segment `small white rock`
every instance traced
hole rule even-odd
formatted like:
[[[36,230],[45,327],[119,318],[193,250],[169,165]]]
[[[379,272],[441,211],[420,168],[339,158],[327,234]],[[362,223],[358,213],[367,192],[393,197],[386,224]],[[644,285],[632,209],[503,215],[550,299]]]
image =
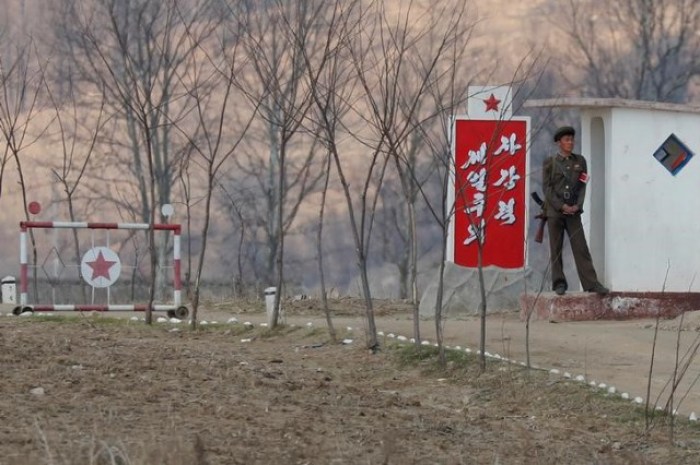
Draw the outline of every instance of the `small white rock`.
[[[243,323],[245,325],[243,326],[249,327],[253,327],[253,324],[251,322],[247,321]]]
[[[408,338],[402,335],[398,335],[396,339],[400,341],[404,341],[404,342],[408,340]]]
[[[472,351],[470,348],[466,348],[464,349],[466,353],[471,353]]]
[[[269,325],[266,323],[260,323],[260,326],[262,327],[266,327]]]
[[[585,382],[585,377],[582,375],[577,375],[575,378],[575,380],[581,382]]]
[[[156,321],[158,323],[163,323],[168,322],[168,319],[164,317],[158,317]]]
[[[342,344],[348,345],[353,343],[353,339],[343,339]]]
[[[597,388],[597,382],[593,380],[594,381],[590,381],[589,384],[591,386],[595,388],[596,386]]]
[[[232,317],[227,320],[227,323],[232,324],[233,324],[238,322],[238,319],[236,317]]]
[[[20,314],[21,317],[31,317],[33,314],[33,312],[29,311],[25,311]]]
[[[630,396],[629,395],[627,392],[623,392],[621,395],[621,398],[626,400],[629,399]]]
[[[76,370],[82,370],[83,368],[83,366],[79,364],[77,365],[73,365],[72,364],[71,369]]]
[[[695,412],[691,412],[689,416],[689,421],[694,422],[698,421],[698,418]]]
[[[348,331],[353,331],[353,328],[351,326],[347,326],[346,329]]]
[[[179,319],[172,317],[174,318],[170,318],[169,322],[173,324],[178,324],[182,322],[183,321]]]
[[[38,387],[30,390],[30,394],[37,396],[44,396],[45,394],[45,392],[43,388],[42,387]]]
[[[607,390],[608,393],[611,394],[615,394],[616,392],[616,388],[614,386],[610,386]]]
[[[430,345],[430,342],[426,340],[423,340],[421,343],[421,345],[426,346]]]
[[[250,338],[244,338],[239,341],[242,343],[247,343],[252,341],[252,339]]]
[[[416,342],[415,338],[410,338],[409,342],[411,343],[415,343]]]
[[[599,385],[598,383],[598,388],[601,389],[607,389],[607,385],[604,383],[600,383]]]
[[[391,333],[388,333],[386,337],[390,338],[394,338],[396,337],[395,334]]]
[[[440,378],[436,380],[439,382],[444,382],[448,380],[445,378]]]
[[[518,363],[522,366],[527,366],[527,365],[526,363],[521,361],[521,362]]]
[[[556,369],[552,369],[548,372],[551,374],[559,374],[560,372],[560,371]]]
[[[313,322],[307,322],[306,325],[308,327],[313,327]]]
[[[218,324],[218,321],[215,320],[213,321],[209,324],[214,324],[214,325]]]
[[[433,347],[439,347],[439,344],[437,343],[432,344],[435,346]]]
[[[383,331],[379,331],[377,334],[380,336],[384,336],[385,335]]]
[[[206,320],[202,320],[200,323],[200,325],[207,325],[210,323]]]
[[[484,352],[485,357],[492,357],[492,354],[487,351]]]
[[[454,349],[457,350],[462,350],[462,347],[458,345],[457,347],[456,345]]]
[[[641,397],[638,396],[633,399],[634,403],[641,404],[644,402],[644,399]]]
[[[568,372],[565,372],[563,375],[565,378],[569,379],[573,376]]]
[[[172,328],[168,331],[171,333],[181,332],[180,331],[180,329],[178,328]]]

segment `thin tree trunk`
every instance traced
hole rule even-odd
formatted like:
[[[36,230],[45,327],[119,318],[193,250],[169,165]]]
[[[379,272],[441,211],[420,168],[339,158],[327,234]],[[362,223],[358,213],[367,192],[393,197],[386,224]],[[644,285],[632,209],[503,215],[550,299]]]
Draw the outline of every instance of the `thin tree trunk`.
[[[477,253],[478,261],[477,261],[480,295],[481,299],[480,304],[480,355],[479,353],[480,369],[485,372],[486,367],[485,349],[486,333],[486,313],[487,309],[486,300],[486,294],[483,269],[483,230],[479,229],[479,233],[477,237]]]
[[[331,157],[330,152],[327,156],[326,173],[321,199],[321,203],[319,215],[319,224],[317,236],[317,248],[319,273],[321,292],[322,305],[326,319],[330,338],[333,343],[337,343],[337,335],[333,324],[326,293],[325,275],[323,263],[323,233],[324,217],[327,194],[330,175]]]

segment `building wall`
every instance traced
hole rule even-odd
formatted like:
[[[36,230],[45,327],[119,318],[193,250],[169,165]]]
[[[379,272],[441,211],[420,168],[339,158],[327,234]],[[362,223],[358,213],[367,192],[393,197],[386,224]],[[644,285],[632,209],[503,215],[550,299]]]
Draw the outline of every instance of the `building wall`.
[[[603,281],[615,291],[700,291],[700,115],[679,112],[626,108],[589,108],[582,111],[581,151],[588,160],[591,176],[583,219],[596,267]],[[675,177],[652,156],[656,150],[672,132],[696,154]]]

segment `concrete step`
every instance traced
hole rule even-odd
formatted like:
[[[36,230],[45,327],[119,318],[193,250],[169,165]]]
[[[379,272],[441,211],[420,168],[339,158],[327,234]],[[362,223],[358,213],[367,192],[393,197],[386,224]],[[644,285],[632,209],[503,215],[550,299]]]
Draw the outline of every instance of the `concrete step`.
[[[531,320],[568,321],[616,320],[652,318],[674,318],[682,313],[687,311],[700,310],[700,293],[692,292],[612,292],[606,296],[599,296],[593,293],[581,292],[568,292],[564,295],[560,296],[552,292],[538,294],[532,293],[520,295],[520,316],[522,320],[526,319],[529,312]]]

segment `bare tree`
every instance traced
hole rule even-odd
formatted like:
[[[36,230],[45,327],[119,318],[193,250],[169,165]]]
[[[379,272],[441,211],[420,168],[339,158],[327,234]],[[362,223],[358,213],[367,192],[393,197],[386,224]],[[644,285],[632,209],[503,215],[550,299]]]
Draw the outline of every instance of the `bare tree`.
[[[340,160],[338,139],[342,124],[350,109],[348,101],[353,89],[354,77],[348,56],[348,47],[358,16],[359,1],[354,0],[337,0],[332,3],[326,2],[329,6],[322,20],[323,33],[319,33],[323,44],[323,50],[318,57],[311,56],[306,49],[302,49],[306,72],[313,105],[312,111],[308,114],[308,119],[311,123],[311,131],[318,131],[321,144],[326,148],[326,159],[317,234],[317,255],[321,288],[321,298],[331,339],[336,341],[336,334],[332,321],[327,299],[323,247],[324,217],[333,162],[338,166]]]
[[[14,161],[21,192],[23,210],[25,219],[29,219],[27,191],[28,187],[23,166],[26,150],[30,147],[44,134],[51,122],[43,122],[37,118],[39,113],[38,106],[44,86],[44,66],[37,54],[32,40],[25,45],[16,47],[13,53],[0,56],[0,133],[5,143],[0,170],[0,195],[2,191],[2,182],[4,178],[6,165],[10,158]],[[30,228],[30,238],[32,246],[33,264],[38,259],[33,232]],[[34,294],[37,295],[36,274],[34,284]]]
[[[89,4],[72,0],[63,0],[57,22],[58,43],[62,55],[71,60],[80,76],[81,82],[105,90],[109,107],[120,124],[115,135],[109,139],[112,148],[106,152],[111,156],[96,161],[105,163],[104,176],[97,176],[96,192],[103,190],[106,184],[114,189],[123,184],[124,174],[114,174],[115,163],[119,160],[130,176],[126,183],[136,187],[134,198],[125,197],[126,189],[120,190],[121,198],[107,198],[142,221],[152,224],[157,223],[157,206],[169,203],[179,164],[175,157],[180,150],[176,149],[171,122],[180,120],[187,109],[188,94],[177,88],[177,74],[197,45],[188,40],[183,31],[200,20],[208,11],[211,2],[204,0],[187,2],[187,8],[176,9],[177,0],[133,0],[125,2],[114,0],[96,0]],[[159,281],[164,281],[164,273],[159,272],[158,264],[164,262],[168,242],[163,239],[157,247],[154,231],[150,229],[148,234],[151,279],[146,319],[150,324],[152,307]],[[128,154],[128,158],[121,158],[121,154]],[[132,205],[139,205],[134,211]]]
[[[402,203],[406,211],[403,228],[407,237],[406,269],[403,274],[408,277],[414,313],[414,337],[418,345],[420,339],[417,272],[418,246],[419,241],[417,223],[416,206],[419,199],[419,189],[435,173],[436,167],[433,158],[420,156],[427,150],[423,132],[417,128],[439,125],[440,107],[429,104],[428,96],[433,86],[440,82],[451,81],[454,73],[467,49],[473,24],[468,21],[466,4],[445,1],[430,4],[421,29],[415,32],[414,47],[419,51],[414,59],[408,61],[400,78],[401,86],[398,94],[399,112],[391,125],[387,127],[389,147],[401,185]]]
[[[190,120],[172,122],[187,140],[196,159],[189,157],[189,164],[194,164],[201,168],[205,182],[203,199],[205,207],[196,210],[203,216],[199,256],[195,273],[192,306],[193,310],[191,322],[193,330],[197,325],[197,315],[200,298],[201,280],[205,261],[211,216],[211,204],[220,169],[235,153],[257,114],[257,106],[248,111],[232,105],[243,96],[236,94],[235,79],[244,58],[239,56],[239,41],[220,40],[218,49],[209,51],[206,42],[201,39],[203,25],[199,24],[187,27],[187,35],[194,45],[199,45],[201,53],[191,55],[183,72],[179,79],[183,87],[192,98],[193,109]],[[241,14],[233,14],[234,21],[229,27],[239,32],[247,28],[246,17]],[[209,26],[204,26],[204,34],[208,35]]]
[[[608,2],[568,0],[565,4],[551,7],[558,11],[553,22],[568,40],[567,46],[557,47],[563,54],[559,61],[572,71],[564,73],[572,86],[580,86],[584,95],[675,102],[683,102],[687,99],[692,81],[700,75],[700,36],[696,33],[700,27],[700,4],[693,0],[624,0],[616,2]]]
[[[430,86],[443,77],[445,71],[441,63],[455,41],[460,41],[462,28],[460,24],[464,10],[454,10],[454,4],[445,1],[429,5],[436,14],[428,16],[418,2],[410,2],[401,6],[398,11],[390,11],[380,1],[369,7],[362,22],[363,26],[351,49],[353,65],[363,92],[354,107],[367,130],[352,133],[370,153],[361,189],[357,191],[359,201],[355,208],[346,192],[358,257],[358,263],[366,304],[370,347],[376,347],[376,342],[371,295],[367,271],[367,261],[370,249],[370,239],[378,202],[388,163],[393,160],[402,183],[403,202],[408,201],[409,235],[415,230],[415,213],[413,209],[417,198],[416,184],[422,181],[416,170],[416,160],[411,158],[415,152],[411,147],[418,139],[414,139],[421,125],[427,125],[439,113],[433,112],[422,113],[422,103],[428,97]],[[414,300],[416,326],[414,332],[418,340],[417,296]],[[417,238],[411,236],[411,248]]]
[[[99,135],[105,123],[106,117],[104,112],[105,106],[105,92],[102,93],[96,116],[90,115],[85,119],[89,121],[81,121],[78,99],[76,95],[71,92],[69,105],[61,105],[55,97],[48,83],[45,81],[47,96],[52,105],[56,115],[55,119],[59,132],[61,152],[60,166],[51,169],[57,183],[61,185],[67,205],[70,222],[76,222],[76,195],[78,188],[86,173],[90,159],[95,149]],[[72,230],[74,248],[76,257],[76,263],[80,263],[80,244],[77,229]],[[84,301],[86,300],[85,287],[81,281],[81,289]],[[80,275],[80,266],[77,271]]]
[[[290,150],[293,139],[297,136],[311,103],[309,90],[304,84],[304,48],[311,55],[316,44],[313,38],[316,34],[315,19],[325,3],[321,1],[300,2],[289,0],[277,0],[263,5],[253,2],[246,5],[250,19],[243,41],[246,55],[250,61],[251,72],[239,74],[239,86],[252,102],[259,107],[259,113],[264,123],[269,157],[266,167],[265,193],[268,248],[268,270],[276,269],[276,291],[272,327],[277,325],[281,296],[284,291],[284,240],[304,198],[316,189],[323,173],[313,168],[316,154],[314,141],[310,145],[309,150],[296,161],[290,157]]]
[[[15,50],[13,55],[0,56],[0,90],[2,94],[0,98],[0,132],[5,143],[2,166],[3,173],[9,157],[15,164],[20,185],[25,214],[28,219],[27,204],[27,186],[22,165],[22,153],[35,142],[47,130],[47,124],[41,124],[33,128],[38,112],[38,103],[44,87],[44,78],[43,67],[38,58],[32,42]],[[2,177],[0,177],[0,194],[2,191]]]

